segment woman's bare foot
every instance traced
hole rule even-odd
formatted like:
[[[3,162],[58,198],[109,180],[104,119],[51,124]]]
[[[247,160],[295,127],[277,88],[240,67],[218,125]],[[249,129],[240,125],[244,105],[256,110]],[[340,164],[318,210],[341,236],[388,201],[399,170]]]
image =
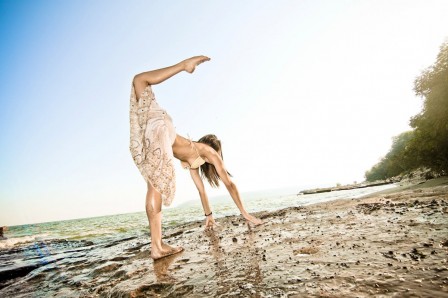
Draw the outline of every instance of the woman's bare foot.
[[[153,260],[157,260],[168,256],[182,252],[184,249],[181,247],[173,247],[166,244],[162,242],[162,249],[160,250],[158,250],[153,247],[151,249],[151,257]]]
[[[196,67],[197,66],[202,63],[206,61],[209,61],[210,59],[209,57],[205,56],[201,55],[203,56],[195,56],[190,58],[183,61],[182,62],[184,65],[184,69],[189,73],[193,73]]]
[[[263,224],[264,222],[262,220],[255,217],[247,213],[248,214],[243,214],[243,217],[246,219],[247,223],[249,226],[249,228],[251,223],[253,226],[257,226]]]

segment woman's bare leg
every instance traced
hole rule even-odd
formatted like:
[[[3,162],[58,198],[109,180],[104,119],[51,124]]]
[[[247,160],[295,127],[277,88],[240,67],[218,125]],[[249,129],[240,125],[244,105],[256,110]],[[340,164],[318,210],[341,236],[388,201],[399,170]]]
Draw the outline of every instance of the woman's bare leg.
[[[146,211],[148,219],[150,225],[151,243],[151,256],[154,260],[174,254],[182,251],[184,249],[180,247],[172,247],[162,242],[161,219],[162,219],[161,204],[162,203],[161,194],[148,182],[148,188],[146,198]]]
[[[133,80],[134,86],[137,96],[141,94],[148,84],[153,85],[158,84],[183,71],[187,71],[189,73],[193,73],[197,65],[210,60],[210,58],[206,56],[194,56],[178,63],[174,65],[160,69],[144,72],[136,75]]]

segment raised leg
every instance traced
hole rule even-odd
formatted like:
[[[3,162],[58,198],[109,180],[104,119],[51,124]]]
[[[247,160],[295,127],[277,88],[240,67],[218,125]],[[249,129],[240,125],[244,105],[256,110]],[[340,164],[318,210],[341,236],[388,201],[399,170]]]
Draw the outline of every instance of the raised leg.
[[[162,258],[182,251],[184,249],[180,247],[172,247],[162,242],[162,233],[161,226],[162,214],[161,209],[162,203],[161,194],[148,182],[148,188],[146,198],[146,211],[150,227],[151,243],[151,256],[154,260]]]

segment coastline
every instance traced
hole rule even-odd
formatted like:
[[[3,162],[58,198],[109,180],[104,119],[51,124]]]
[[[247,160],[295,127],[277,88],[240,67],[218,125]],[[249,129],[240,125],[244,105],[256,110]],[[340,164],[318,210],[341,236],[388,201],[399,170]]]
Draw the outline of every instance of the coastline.
[[[444,297],[448,290],[448,179],[442,177],[420,184],[404,185],[356,199],[342,199],[299,207],[291,207],[271,212],[261,212],[255,213],[265,221],[265,225],[249,229],[241,217],[230,216],[218,219],[220,228],[212,232],[203,232],[203,221],[189,223],[165,230],[163,239],[170,244],[184,246],[185,252],[154,262],[149,257],[150,251],[149,238],[141,237],[117,241],[101,248],[101,255],[90,257],[84,261],[64,259],[35,270],[20,280],[12,281],[0,291],[1,297],[46,297],[54,295],[64,297],[144,297],[148,296],[169,297],[187,296],[196,297],[348,297],[391,296]]]
[[[348,190],[359,189],[385,185],[392,184],[395,182],[392,180],[388,180],[386,181],[366,182],[349,184],[347,185],[341,185],[333,187],[316,188],[303,190],[298,193],[301,195],[306,195],[324,193],[337,191]]]
[[[403,191],[407,191],[441,186],[448,185],[448,175],[428,180],[422,179],[414,181],[407,181],[401,183],[397,183],[398,185],[393,188],[380,191],[365,196],[362,198],[367,198],[369,197],[383,195],[392,194]]]

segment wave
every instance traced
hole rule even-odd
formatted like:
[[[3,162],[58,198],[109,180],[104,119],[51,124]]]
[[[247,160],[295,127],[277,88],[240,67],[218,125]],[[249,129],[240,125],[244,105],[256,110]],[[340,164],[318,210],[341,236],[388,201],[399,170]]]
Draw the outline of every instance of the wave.
[[[37,241],[46,240],[44,239],[48,237],[48,234],[38,234],[34,235],[26,236],[14,238],[9,238],[2,240],[0,240],[0,249],[6,249],[14,247],[23,244]]]
[[[110,229],[94,230],[90,230],[78,232],[78,234],[65,237],[65,239],[70,240],[80,240],[87,239],[91,240],[109,236],[113,237],[124,233],[128,231],[128,229],[123,228],[120,228],[116,229]]]

